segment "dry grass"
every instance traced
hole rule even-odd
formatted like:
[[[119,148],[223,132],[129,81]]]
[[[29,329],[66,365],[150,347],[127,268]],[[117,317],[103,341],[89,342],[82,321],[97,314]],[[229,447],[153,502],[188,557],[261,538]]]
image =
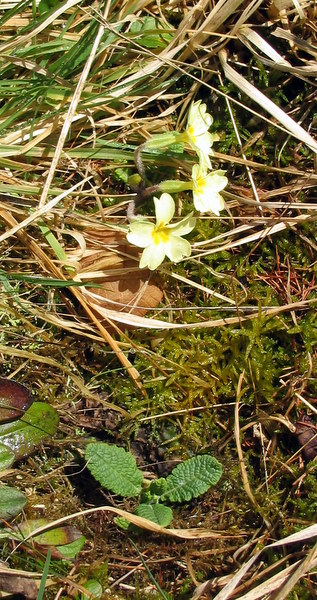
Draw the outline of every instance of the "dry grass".
[[[203,416],[213,405],[222,435],[218,448],[228,448],[233,437],[228,423],[233,414],[229,401],[200,400],[188,403],[187,389],[191,386],[207,391],[211,386],[204,370],[185,376],[187,365],[161,353],[162,342],[175,333],[200,336],[204,345],[225,328],[233,331],[280,319],[287,331],[298,328],[302,315],[312,310],[316,302],[314,271],[316,267],[316,204],[313,196],[317,178],[314,104],[317,66],[316,33],[316,4],[312,1],[255,1],[229,0],[189,2],[155,1],[88,3],[70,0],[40,14],[35,6],[10,2],[0,4],[1,29],[0,34],[0,147],[1,337],[2,375],[23,380],[57,407],[64,421],[61,445],[76,444],[76,404],[89,415],[89,402],[134,423],[136,429],[151,422],[155,428],[164,418],[184,434],[186,414]],[[155,276],[138,268],[138,253],[125,242],[126,208],[135,194],[123,182],[120,173],[135,173],[134,149],[155,134],[183,128],[191,100],[202,98],[214,115],[221,141],[215,145],[213,165],[225,169],[230,183],[224,193],[227,209],[219,218],[205,216],[193,241],[192,257],[178,267],[166,263]],[[226,523],[226,494],[220,495],[219,524],[214,532],[207,518],[202,527],[170,528],[167,535],[190,539],[234,540],[237,556],[231,561],[231,546],[221,545],[224,573],[217,568],[209,581],[199,585],[189,558],[199,546],[189,547],[183,574],[169,591],[177,598],[206,597],[215,599],[300,598],[297,582],[305,580],[304,599],[316,571],[316,550],[308,544],[317,534],[310,522],[297,523],[296,552],[287,547],[287,559],[272,577],[268,560],[255,569],[259,555],[257,544],[276,549],[288,543],[288,536],[268,545],[277,528],[260,507],[260,489],[253,489],[249,460],[244,463],[247,450],[239,404],[248,386],[241,373],[232,373],[232,403],[236,408],[232,461],[239,461],[244,491],[260,521],[247,532]],[[262,421],[258,406],[245,417],[265,428],[264,454],[276,438],[270,417],[280,419],[284,426],[295,421],[294,414],[307,407],[315,413],[313,391],[306,394],[307,386],[315,381],[315,355],[302,350],[302,359],[311,363],[299,381],[291,360],[288,372],[280,374],[280,387],[285,387],[285,398],[271,416],[268,404]],[[142,153],[149,178],[162,179],[166,170],[187,179],[194,157],[166,151]],[[120,402],[113,387],[106,395],[102,389],[104,373],[118,373],[125,387],[132,378],[139,409]],[[283,236],[293,235],[311,259],[308,275],[306,266],[278,260],[285,251]],[[72,498],[67,511],[49,517],[59,523],[100,510],[126,515],[126,507],[108,505],[86,510]],[[162,379],[176,393],[183,393],[181,404],[154,405],[149,388]],[[248,262],[275,244],[277,267],[252,273]],[[261,484],[268,489],[279,470],[292,470],[284,456],[277,468],[273,458]],[[255,280],[274,292],[273,302],[249,296]],[[130,520],[150,531],[162,535],[161,527],[133,515]],[[80,575],[52,576],[52,582],[61,581],[64,593],[70,580],[79,585]],[[237,264],[225,272],[215,269],[229,257],[236,257]],[[58,495],[70,483],[63,472],[58,482]],[[197,587],[180,596],[187,576]],[[36,488],[36,478],[29,463],[29,483]],[[138,598],[135,583],[125,596]],[[154,17],[149,30],[144,27],[144,18]],[[183,370],[184,380],[177,381],[177,369]],[[189,206],[186,194],[177,205]],[[84,355],[90,351],[95,367]],[[5,475],[9,479],[15,476],[15,468]],[[209,547],[202,545],[200,559]],[[300,457],[291,455],[290,464]]]

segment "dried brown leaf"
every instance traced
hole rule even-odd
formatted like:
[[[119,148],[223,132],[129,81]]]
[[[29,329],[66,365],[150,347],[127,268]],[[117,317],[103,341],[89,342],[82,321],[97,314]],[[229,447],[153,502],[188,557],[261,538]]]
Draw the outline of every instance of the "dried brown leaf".
[[[85,232],[87,249],[80,263],[82,270],[79,274],[79,278],[83,279],[88,277],[95,280],[99,287],[89,287],[89,294],[87,293],[86,298],[92,297],[94,301],[94,310],[98,310],[97,306],[126,313],[142,316],[149,310],[156,307],[162,299],[162,291],[153,281],[149,270],[139,269],[138,264],[138,251],[127,242],[124,232],[102,229],[97,231],[89,230]]]
[[[317,455],[317,428],[314,424],[312,420],[307,414],[303,413],[299,419],[296,423],[296,427],[295,434],[297,436],[298,442],[302,450],[304,457],[307,461],[313,460]]]
[[[0,574],[0,591],[3,592],[23,595],[26,599],[31,600],[35,600],[37,596],[38,590],[36,583],[32,579],[14,574],[11,575],[7,573],[5,574]]]

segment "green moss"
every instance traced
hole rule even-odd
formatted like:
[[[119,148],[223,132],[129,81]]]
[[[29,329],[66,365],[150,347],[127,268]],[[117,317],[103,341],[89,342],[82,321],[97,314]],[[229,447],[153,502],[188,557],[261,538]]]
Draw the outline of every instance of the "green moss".
[[[317,480],[316,476],[317,470],[317,466],[313,468],[310,468],[310,473],[304,478],[304,485],[302,488],[298,488],[289,499],[289,507],[295,518],[300,524],[302,519],[308,523],[313,522],[317,513]]]

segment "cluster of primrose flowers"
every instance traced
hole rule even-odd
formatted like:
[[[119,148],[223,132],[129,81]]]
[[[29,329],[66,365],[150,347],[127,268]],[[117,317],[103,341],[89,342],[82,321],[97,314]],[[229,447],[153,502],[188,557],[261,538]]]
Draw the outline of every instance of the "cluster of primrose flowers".
[[[172,180],[163,181],[158,187],[159,191],[163,192],[160,198],[154,197],[155,213],[155,223],[147,220],[142,216],[132,216],[130,223],[127,238],[130,243],[144,249],[140,261],[140,268],[148,268],[154,271],[164,260],[165,256],[175,263],[189,257],[191,253],[191,245],[183,236],[189,233],[194,229],[196,220],[191,213],[181,220],[171,224],[175,211],[175,203],[169,192],[175,193],[186,190],[192,190],[194,206],[200,213],[211,212],[217,215],[225,206],[224,201],[220,193],[225,187],[228,181],[222,170],[211,171],[210,156],[212,152],[211,146],[218,138],[217,134],[212,134],[208,131],[213,121],[211,115],[206,112],[206,105],[198,101],[191,104],[189,111],[186,129],[183,133],[171,132],[166,134],[155,136],[143,145],[143,148],[158,148],[177,143],[187,144],[198,154],[199,162],[192,167],[192,180],[188,182]]]

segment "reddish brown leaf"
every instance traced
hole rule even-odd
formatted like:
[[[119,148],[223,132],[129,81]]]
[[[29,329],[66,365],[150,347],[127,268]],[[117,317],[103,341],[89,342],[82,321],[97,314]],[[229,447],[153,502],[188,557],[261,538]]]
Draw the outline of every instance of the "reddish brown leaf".
[[[296,424],[295,434],[297,437],[300,446],[301,446],[304,457],[307,461],[313,460],[317,455],[317,428],[313,422],[307,414],[303,413],[300,417]]]
[[[31,395],[27,388],[23,385],[7,378],[0,378],[0,422],[2,423],[20,418],[33,402]]]

